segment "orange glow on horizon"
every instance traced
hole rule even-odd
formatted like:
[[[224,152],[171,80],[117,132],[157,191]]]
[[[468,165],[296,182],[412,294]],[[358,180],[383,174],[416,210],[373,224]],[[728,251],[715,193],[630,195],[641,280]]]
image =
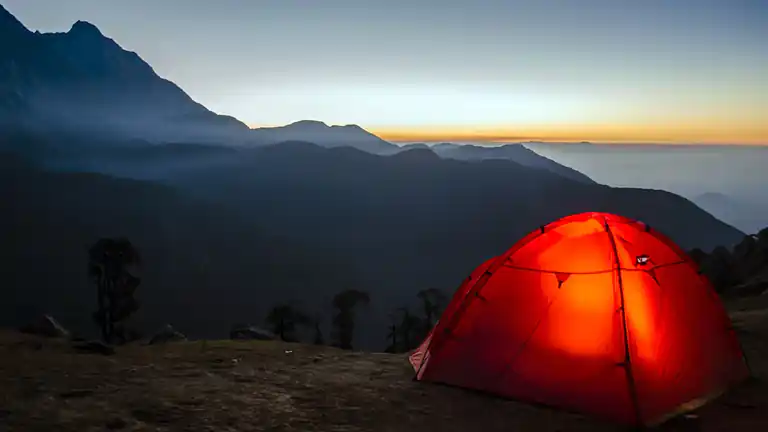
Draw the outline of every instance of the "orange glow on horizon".
[[[485,142],[491,143],[536,141],[549,142],[637,143],[684,144],[734,144],[768,146],[768,126],[751,124],[739,125],[711,124],[699,126],[673,125],[660,126],[642,125],[566,125],[561,126],[464,128],[460,127],[370,127],[369,131],[386,140],[397,142]]]
[[[393,142],[422,142],[429,143],[452,142],[506,143],[513,142],[541,142],[572,143],[587,142],[601,144],[621,143],[658,144],[747,145],[768,146],[768,118],[764,125],[759,123],[731,124],[713,122],[703,125],[654,125],[632,124],[623,125],[615,124],[514,126],[481,126],[477,127],[441,126],[375,126],[359,125],[366,130],[385,140]],[[249,127],[256,128],[284,126],[250,123]]]

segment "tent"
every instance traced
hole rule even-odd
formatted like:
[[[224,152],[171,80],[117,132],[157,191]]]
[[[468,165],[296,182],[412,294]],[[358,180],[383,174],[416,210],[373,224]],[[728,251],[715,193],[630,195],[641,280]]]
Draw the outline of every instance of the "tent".
[[[639,426],[656,425],[677,414],[697,408],[749,376],[749,370],[730,320],[716,293],[686,253],[665,236],[640,222],[607,213],[585,213],[566,217],[537,229],[499,256],[484,262],[464,281],[423,343],[409,356],[418,380],[444,383],[595,416],[610,421]]]

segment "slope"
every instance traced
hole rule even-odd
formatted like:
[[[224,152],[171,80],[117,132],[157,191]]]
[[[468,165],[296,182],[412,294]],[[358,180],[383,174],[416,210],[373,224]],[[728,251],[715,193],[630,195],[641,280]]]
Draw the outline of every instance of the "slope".
[[[528,168],[505,160],[469,162],[442,159],[429,150],[412,150],[388,157],[376,156],[347,147],[327,149],[308,143],[293,142],[240,152],[228,162],[175,174],[169,181],[191,193],[236,207],[247,217],[279,234],[299,239],[324,249],[327,255],[352,264],[360,271],[362,287],[374,294],[376,310],[365,314],[363,327],[383,332],[386,327],[386,314],[395,308],[412,301],[415,292],[428,286],[451,290],[480,262],[503,251],[528,232],[545,223],[573,213],[592,211],[612,212],[648,222],[686,248],[699,247],[706,249],[739,241],[743,234],[713,217],[683,198],[663,191],[613,188],[569,180],[544,170]],[[383,341],[384,335],[371,335],[369,339]]]
[[[353,283],[354,270],[348,265],[341,269],[331,260],[294,241],[288,241],[266,233],[253,223],[224,208],[199,203],[167,187],[144,182],[117,179],[96,174],[43,172],[13,157],[4,155],[0,160],[0,252],[4,258],[0,263],[4,281],[0,306],[0,325],[15,325],[35,314],[48,312],[60,317],[79,331],[94,330],[90,318],[95,306],[94,288],[87,278],[87,249],[99,238],[105,236],[126,236],[136,244],[144,260],[144,278],[137,295],[143,305],[137,314],[138,324],[145,331],[169,322],[194,336],[220,334],[235,322],[261,322],[268,309],[278,301],[301,300],[313,312],[327,312],[330,307],[330,297],[344,285]]]

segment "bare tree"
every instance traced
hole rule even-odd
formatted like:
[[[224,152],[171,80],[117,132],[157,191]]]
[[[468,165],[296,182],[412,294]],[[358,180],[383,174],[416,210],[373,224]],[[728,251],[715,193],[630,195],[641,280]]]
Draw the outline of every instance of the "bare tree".
[[[89,250],[89,261],[88,270],[89,276],[97,288],[97,296],[98,308],[92,317],[100,327],[104,342],[112,343],[116,336],[124,338],[122,331],[116,332],[116,324],[123,321],[136,311],[139,307],[138,301],[134,298],[134,294],[141,281],[139,271],[141,264],[140,254],[131,242],[123,238],[104,238],[97,241]]]
[[[312,325],[313,321],[307,314],[300,310],[297,306],[289,304],[281,304],[272,308],[267,316],[266,321],[270,326],[270,329],[284,341],[293,342],[297,341],[296,332],[298,326],[307,326]]]

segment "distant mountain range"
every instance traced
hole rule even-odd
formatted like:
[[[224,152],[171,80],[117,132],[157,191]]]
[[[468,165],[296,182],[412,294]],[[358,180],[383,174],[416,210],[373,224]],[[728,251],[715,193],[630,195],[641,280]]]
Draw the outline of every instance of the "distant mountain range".
[[[398,147],[366,131],[357,125],[331,126],[319,121],[304,120],[280,127],[254,129],[250,134],[255,143],[270,144],[286,141],[308,141],[326,147],[350,146],[365,151],[376,154],[392,153],[397,151]]]
[[[92,24],[78,20],[67,33],[42,34],[30,31],[0,5],[0,34],[6,42],[0,50],[0,111],[7,127],[23,125],[32,130],[54,134],[86,134],[107,139],[142,140],[153,142],[193,142],[238,145],[266,145],[286,141],[309,141],[325,147],[350,146],[375,154],[390,155],[406,149],[383,140],[356,125],[331,126],[319,121],[299,121],[285,126],[250,129],[243,123],[231,117],[216,114],[196,102],[173,83],[158,76],[152,68],[135,53],[124,50],[113,40],[105,36]],[[496,149],[445,144],[432,148],[440,156],[465,160],[504,158],[529,166],[543,168],[571,178],[590,181],[587,177],[539,156],[519,145],[509,145]]]
[[[442,143],[427,147],[425,144],[410,144],[404,148],[429,148],[440,156],[445,158],[469,161],[477,161],[495,159],[506,159],[530,167],[544,169],[573,180],[590,183],[594,183],[592,179],[579,172],[540,155],[520,144],[509,144],[493,146],[484,146],[464,144]]]
[[[2,290],[20,298],[11,303],[15,315],[65,307],[87,327],[91,305],[84,270],[85,249],[100,236],[125,235],[136,241],[150,271],[145,284],[148,320],[153,325],[166,318],[194,336],[230,326],[226,319],[261,314],[275,302],[295,298],[319,308],[330,293],[353,287],[370,291],[374,307],[362,320],[364,346],[374,349],[383,343],[389,311],[413,301],[416,291],[433,286],[451,291],[478,263],[504,250],[527,232],[563,216],[582,211],[607,211],[646,221],[687,248],[709,249],[738,242],[745,234],[720,221],[682,197],[664,191],[607,187],[516,144],[487,149],[480,146],[396,146],[356,126],[329,126],[319,121],[301,121],[284,127],[251,129],[233,118],[212,113],[155,72],[134,53],[127,52],[89,23],[78,22],[68,33],[42,34],[31,32],[4,10],[0,10],[0,112],[4,123],[0,131],[0,148],[10,152],[0,177],[0,196],[4,241],[3,273],[11,272]],[[71,292],[78,292],[70,300],[61,300]]]

